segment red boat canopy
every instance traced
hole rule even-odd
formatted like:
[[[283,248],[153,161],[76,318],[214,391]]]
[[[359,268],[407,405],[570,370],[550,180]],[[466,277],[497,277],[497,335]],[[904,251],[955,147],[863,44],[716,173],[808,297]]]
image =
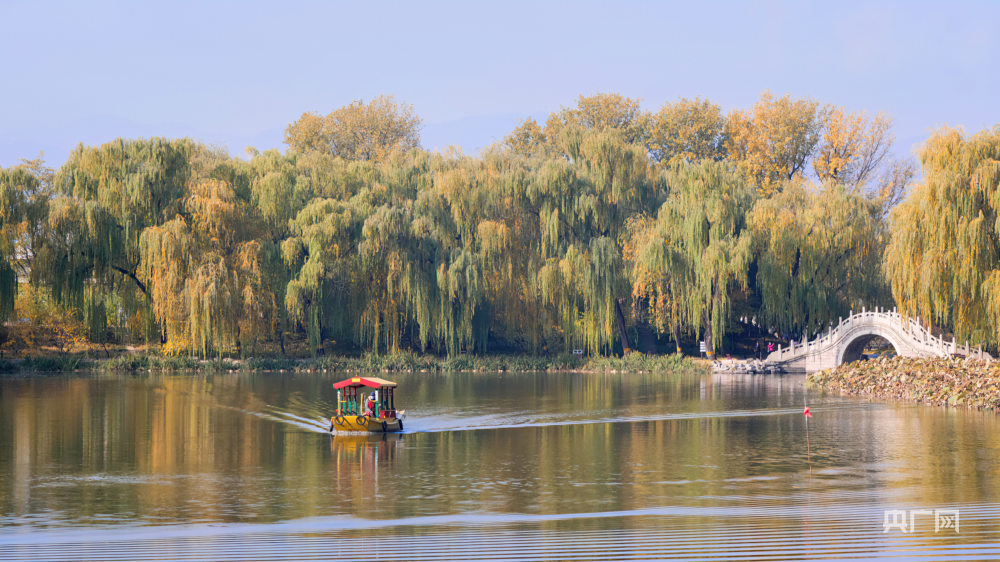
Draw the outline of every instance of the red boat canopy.
[[[392,388],[398,385],[394,382],[375,377],[354,377],[337,383],[332,384],[335,389],[339,389],[353,387],[362,387],[364,386],[374,388],[387,387]]]

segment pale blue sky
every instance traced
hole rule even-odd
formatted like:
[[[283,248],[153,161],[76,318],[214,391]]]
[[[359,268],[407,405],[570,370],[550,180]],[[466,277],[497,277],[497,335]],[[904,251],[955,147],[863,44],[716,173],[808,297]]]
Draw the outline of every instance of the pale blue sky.
[[[423,146],[434,149],[456,143],[469,152],[500,138],[528,114],[543,119],[551,111],[573,104],[577,96],[609,91],[640,98],[654,111],[666,100],[703,95],[727,109],[750,106],[764,89],[875,112],[884,108],[895,117],[901,153],[925,139],[930,129],[948,123],[973,132],[1000,123],[1000,3],[994,2],[447,2],[15,2],[0,0],[0,167],[45,150],[50,163],[59,166],[77,142],[96,144],[121,136],[187,136],[226,146],[237,156],[248,146],[282,149],[282,129],[306,111],[326,113],[353,100],[388,93],[411,104],[424,119]]]

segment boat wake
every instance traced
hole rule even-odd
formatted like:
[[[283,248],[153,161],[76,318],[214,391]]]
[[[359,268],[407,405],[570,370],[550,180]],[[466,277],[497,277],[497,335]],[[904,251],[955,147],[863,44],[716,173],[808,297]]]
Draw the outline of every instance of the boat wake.
[[[742,417],[781,416],[802,413],[800,408],[767,408],[709,412],[681,412],[650,415],[617,415],[582,418],[578,414],[554,415],[538,415],[532,412],[474,416],[459,416],[447,414],[414,413],[412,420],[407,421],[407,429],[411,432],[421,432],[425,433],[517,428],[624,423],[648,422],[653,421]]]
[[[330,433],[329,428],[329,419],[323,418],[309,418],[289,412],[279,410],[275,408],[259,415],[273,421],[287,424],[309,431],[319,433]]]

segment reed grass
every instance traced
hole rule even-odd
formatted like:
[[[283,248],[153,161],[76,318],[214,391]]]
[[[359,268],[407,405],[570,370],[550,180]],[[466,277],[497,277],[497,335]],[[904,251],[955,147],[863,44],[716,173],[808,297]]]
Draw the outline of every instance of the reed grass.
[[[62,357],[44,357],[34,358],[30,356],[21,360],[4,359],[0,360],[0,373],[35,372],[65,372],[72,371],[80,367],[82,359],[70,356]]]
[[[99,371],[128,372],[155,371],[182,371],[186,370],[215,372],[238,371],[341,372],[541,372],[577,371],[582,372],[708,372],[707,367],[681,355],[651,356],[635,353],[625,357],[603,357],[583,358],[568,354],[552,356],[506,355],[461,355],[444,358],[407,352],[397,352],[388,354],[368,354],[360,356],[327,356],[304,360],[277,358],[249,358],[244,360],[222,359],[199,360],[191,357],[165,357],[152,354],[128,355],[90,363],[90,367]]]

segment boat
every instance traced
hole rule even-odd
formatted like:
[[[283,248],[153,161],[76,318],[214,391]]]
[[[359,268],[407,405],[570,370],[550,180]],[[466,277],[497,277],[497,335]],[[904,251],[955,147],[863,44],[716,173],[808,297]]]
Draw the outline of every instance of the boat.
[[[332,385],[337,391],[337,407],[336,414],[331,420],[330,432],[361,432],[376,433],[399,432],[403,431],[403,420],[406,411],[396,411],[394,401],[396,383],[376,377],[353,377]],[[367,390],[374,389],[370,395]]]

